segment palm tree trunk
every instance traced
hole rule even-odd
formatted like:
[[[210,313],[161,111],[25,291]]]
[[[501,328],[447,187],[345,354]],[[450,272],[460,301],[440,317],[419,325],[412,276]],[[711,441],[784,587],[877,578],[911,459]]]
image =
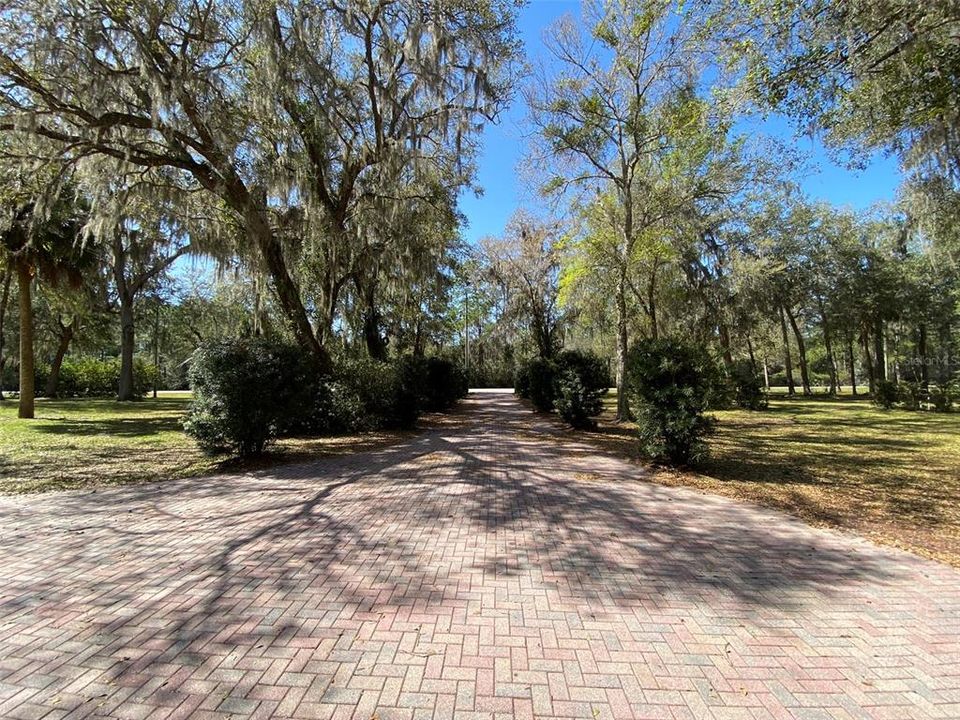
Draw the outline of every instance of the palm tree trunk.
[[[32,419],[35,415],[35,371],[33,347],[34,343],[34,332],[31,290],[32,274],[29,264],[22,260],[16,262],[18,280],[19,302],[20,348],[20,358],[19,377],[20,375],[18,417],[24,419]]]

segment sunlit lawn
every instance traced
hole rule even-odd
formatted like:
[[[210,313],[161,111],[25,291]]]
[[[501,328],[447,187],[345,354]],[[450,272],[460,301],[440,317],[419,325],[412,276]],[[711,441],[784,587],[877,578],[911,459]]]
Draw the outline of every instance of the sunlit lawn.
[[[210,457],[201,453],[194,442],[182,432],[181,422],[190,400],[186,394],[164,394],[160,398],[124,403],[101,399],[37,400],[35,420],[18,420],[15,400],[0,402],[0,492],[25,492],[172,479],[216,472],[246,470],[275,463],[309,459],[321,454],[335,454],[378,446],[396,439],[397,435],[386,433],[347,437],[283,440],[262,459],[242,464],[225,457]]]
[[[819,398],[791,399],[774,395],[768,410],[760,412],[734,410],[717,412],[717,433],[710,439],[712,458],[694,472],[656,470],[656,481],[674,485],[687,485],[789,511],[813,523],[853,530],[882,542],[901,546],[960,566],[960,415],[878,410],[864,400]],[[632,427],[612,423],[615,398],[611,397],[595,440],[609,448],[637,456]]]

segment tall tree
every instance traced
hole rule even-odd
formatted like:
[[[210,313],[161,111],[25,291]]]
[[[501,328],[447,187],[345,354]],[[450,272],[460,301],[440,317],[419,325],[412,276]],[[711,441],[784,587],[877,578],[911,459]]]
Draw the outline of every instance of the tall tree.
[[[509,92],[514,51],[514,8],[508,0],[462,1],[428,5],[414,0],[358,0],[342,4],[325,0],[163,2],[59,4],[52,6],[42,0],[12,0],[0,21],[1,130],[40,137],[51,143],[51,154],[76,158],[87,181],[148,176],[159,197],[173,189],[208,192],[220,202],[245,235],[272,280],[277,299],[298,340],[325,369],[331,366],[326,344],[340,288],[352,270],[355,231],[364,199],[397,190],[402,169],[428,164],[435,147],[470,136],[481,118],[494,116]],[[304,239],[319,245],[327,279],[319,289],[316,328],[312,323],[290,262]]]
[[[16,272],[19,301],[20,345],[19,372],[20,379],[18,417],[28,419],[35,416],[35,374],[33,285],[36,277],[42,277],[52,283],[67,281],[78,285],[82,278],[79,257],[83,251],[81,232],[85,218],[79,217],[69,195],[63,192],[54,206],[43,214],[35,202],[30,201],[5,207],[6,215],[0,228],[0,248],[6,253],[6,262]]]
[[[176,260],[195,250],[195,244],[162,219],[150,220],[129,218],[115,229],[106,243],[110,256],[110,265],[119,310],[121,339],[121,363],[117,398],[121,401],[135,400],[134,370],[136,306],[139,296],[160,279]]]
[[[721,51],[756,98],[797,118],[809,128],[824,130],[833,144],[858,149],[899,150],[908,165],[936,165],[954,178],[960,178],[960,97],[955,90],[960,79],[960,3],[955,0],[851,0],[840,3],[829,0],[713,0],[718,13],[714,27],[723,29]]]
[[[504,308],[503,318],[517,320],[529,333],[540,358],[551,358],[562,345],[562,332],[566,319],[559,303],[559,257],[557,246],[561,230],[558,223],[536,219],[528,213],[518,212],[511,219],[502,238],[488,238],[483,244],[483,251],[493,276],[506,288],[505,295],[510,301]]]
[[[544,190],[558,194],[608,192],[614,196],[617,204],[614,295],[617,323],[616,337],[618,420],[628,419],[625,364],[629,341],[628,328],[629,268],[641,235],[661,221],[666,208],[644,205],[644,214],[637,216],[638,203],[648,196],[651,182],[666,176],[661,170],[679,137],[693,128],[700,131],[704,109],[692,90],[698,72],[690,43],[694,18],[675,12],[675,3],[659,0],[636,3],[619,0],[615,2],[587,2],[584,11],[585,34],[572,17],[564,17],[549,31],[547,46],[555,62],[541,70],[525,92],[531,119],[540,137],[536,158],[553,174]]]
[[[11,269],[4,263],[2,269],[2,290],[0,290],[0,401],[4,400],[3,390],[4,386],[3,377],[7,359],[5,353],[5,349],[6,327],[5,323],[10,294],[10,290],[14,274]]]

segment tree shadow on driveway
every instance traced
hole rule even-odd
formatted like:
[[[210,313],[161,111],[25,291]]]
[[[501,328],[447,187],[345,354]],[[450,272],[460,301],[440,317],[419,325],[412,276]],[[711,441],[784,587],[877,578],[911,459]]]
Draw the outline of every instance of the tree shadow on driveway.
[[[644,482],[638,468],[569,440],[549,421],[533,418],[509,397],[473,400],[459,427],[438,429],[385,449],[233,477],[215,477],[47,497],[2,507],[0,620],[48,647],[50,638],[38,629],[51,624],[69,634],[70,643],[56,661],[69,663],[74,652],[106,669],[102,682],[129,689],[118,702],[176,700],[226,684],[232,695],[245,696],[246,668],[262,672],[280,657],[290,661],[285,672],[312,672],[327,689],[340,662],[357,666],[376,662],[385,642],[369,640],[383,618],[450,617],[458,613],[483,624],[511,609],[615,620],[648,616],[668,607],[700,606],[722,615],[799,612],[812,603],[851,602],[874,586],[910,580],[917,568],[891,561],[889,554],[811,529],[786,516],[726,500]],[[433,653],[432,629],[410,621],[418,635],[398,652]],[[0,639],[0,653],[29,658],[31,642],[8,648]]]

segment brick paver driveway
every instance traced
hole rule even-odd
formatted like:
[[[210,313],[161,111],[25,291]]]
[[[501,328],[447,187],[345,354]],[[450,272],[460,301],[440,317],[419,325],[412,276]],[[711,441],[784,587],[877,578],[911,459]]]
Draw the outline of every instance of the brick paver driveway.
[[[960,718],[960,574],[944,566],[838,534],[818,531],[780,514],[707,495],[645,483],[638,468],[568,440],[506,395],[472,395],[458,421],[387,449],[241,477],[223,477],[87,492],[0,499],[0,717],[105,717],[500,718]]]

